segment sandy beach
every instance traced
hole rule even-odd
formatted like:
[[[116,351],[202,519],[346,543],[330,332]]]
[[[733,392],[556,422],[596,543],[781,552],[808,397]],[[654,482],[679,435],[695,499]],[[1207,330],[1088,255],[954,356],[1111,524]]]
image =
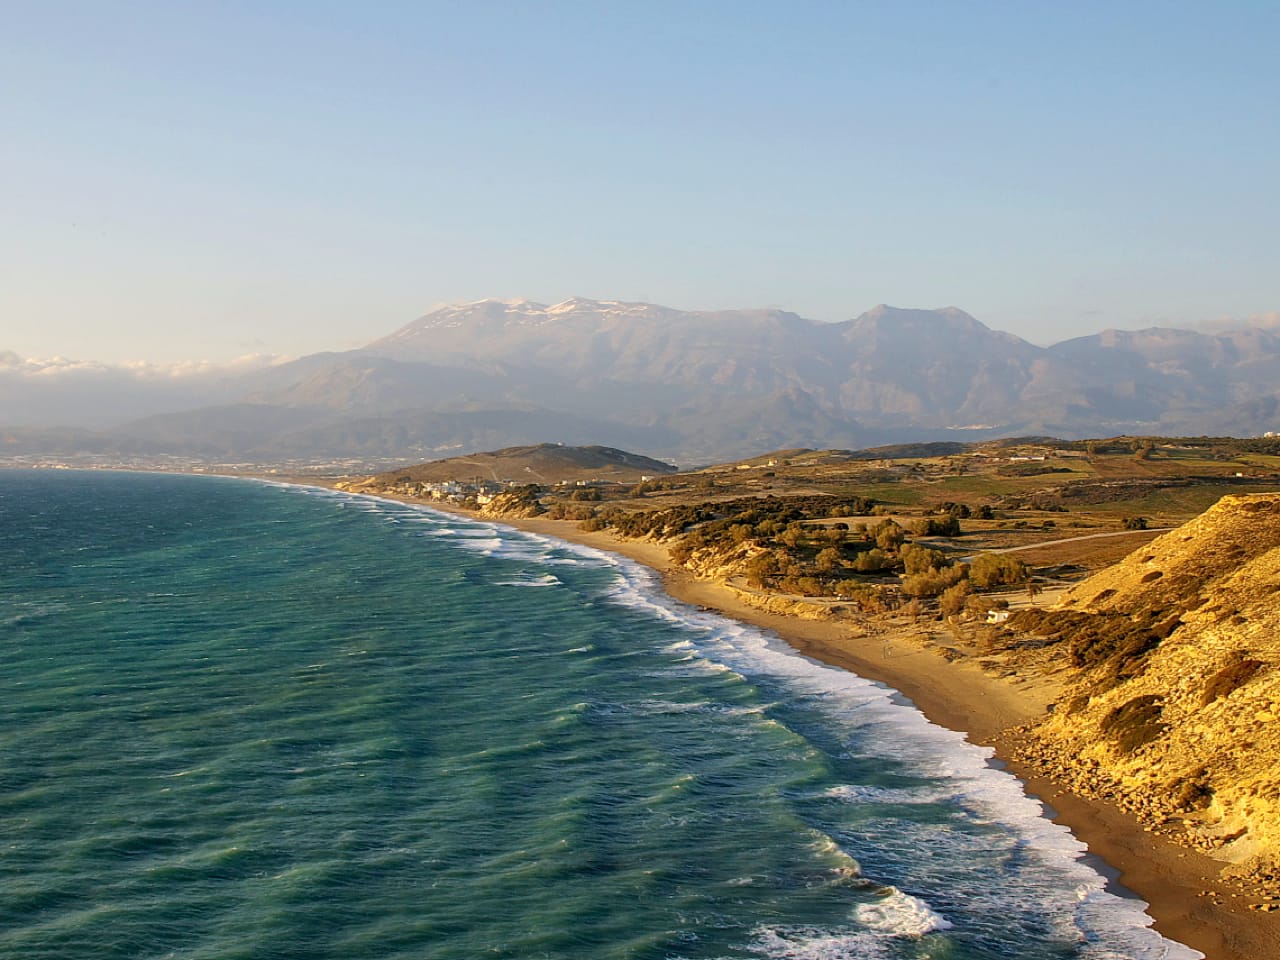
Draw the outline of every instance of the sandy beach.
[[[582,532],[574,521],[539,518],[494,520],[490,522],[623,555],[657,571],[668,593],[682,602],[715,610],[727,616],[772,631],[802,654],[886,684],[907,697],[930,721],[965,734],[971,742],[992,747],[996,760],[1021,779],[1028,795],[1040,800],[1053,821],[1066,825],[1099,862],[1098,868],[1120,887],[1115,892],[1141,897],[1161,934],[1199,950],[1210,960],[1263,960],[1280,957],[1280,914],[1248,909],[1256,899],[1248,891],[1218,878],[1222,863],[1147,832],[1132,816],[1105,802],[1072,794],[1066,787],[1011,759],[1016,727],[1042,715],[1058,691],[1055,685],[1037,680],[1014,682],[993,677],[969,662],[948,660],[921,640],[924,626],[900,625],[862,632],[847,620],[825,621],[771,613],[746,603],[737,591],[721,583],[699,580],[671,562],[665,544],[619,537],[608,531]],[[478,518],[474,513],[452,507],[447,510]],[[444,510],[437,502],[424,505]]]

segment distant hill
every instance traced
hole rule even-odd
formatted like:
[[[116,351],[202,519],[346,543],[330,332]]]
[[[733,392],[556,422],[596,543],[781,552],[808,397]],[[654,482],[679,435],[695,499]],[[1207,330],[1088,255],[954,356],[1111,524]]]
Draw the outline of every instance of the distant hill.
[[[598,480],[638,483],[643,477],[676,473],[677,468],[667,463],[614,448],[599,446],[568,446],[557,444],[536,444],[454,457],[387,471],[374,478],[377,483],[466,481],[479,480],[499,482],[520,481],[544,484]]]
[[[1249,436],[1280,428],[1280,332],[1263,328],[1207,333],[1179,330],[1108,331],[1043,348],[988,327],[955,306],[926,311],[880,305],[845,323],[821,324],[781,310],[682,311],[659,305],[575,298],[551,306],[525,301],[485,301],[442,307],[357,350],[308,356],[292,362],[203,380],[201,390],[176,390],[174,378],[83,375],[65,381],[0,354],[0,427],[22,427],[9,450],[18,453],[65,447],[69,433],[42,434],[47,427],[97,427],[85,443],[95,451],[126,450],[244,459],[360,456],[426,459],[454,452],[554,441],[575,445],[606,444],[692,464],[730,461],[785,447],[862,449],[880,445],[972,441],[1026,434],[1079,438],[1128,434]]]

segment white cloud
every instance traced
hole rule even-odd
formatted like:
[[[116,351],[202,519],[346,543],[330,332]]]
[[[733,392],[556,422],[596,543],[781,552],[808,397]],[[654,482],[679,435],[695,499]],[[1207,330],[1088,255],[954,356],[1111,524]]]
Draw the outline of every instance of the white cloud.
[[[1271,311],[1252,315],[1244,318],[1225,316],[1210,320],[1204,321],[1197,325],[1197,329],[1207,333],[1212,333],[1251,329],[1260,329],[1280,331],[1280,311]]]
[[[0,370],[11,376],[39,378],[90,377],[130,380],[171,380],[189,378],[193,379],[243,373],[288,362],[295,358],[269,354],[249,354],[226,363],[199,360],[166,362],[133,361],[117,364],[71,359],[59,356],[44,358],[33,357],[23,358],[13,351],[0,351]]]

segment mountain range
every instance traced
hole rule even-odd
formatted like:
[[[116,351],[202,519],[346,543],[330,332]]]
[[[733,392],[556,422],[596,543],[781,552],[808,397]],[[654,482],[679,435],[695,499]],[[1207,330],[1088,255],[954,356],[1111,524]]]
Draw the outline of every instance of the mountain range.
[[[0,455],[186,456],[214,461],[353,458],[418,460],[527,443],[607,444],[687,463],[732,459],[781,447],[864,447],[882,443],[1041,434],[1072,438],[1136,434],[1245,436],[1280,428],[1280,330],[1265,326],[1210,332],[1166,328],[1098,333],[1043,347],[988,327],[958,308],[923,310],[879,306],[845,323],[819,323],[776,308],[686,312],[659,305],[574,298],[555,305],[492,300],[442,307],[357,350],[310,355],[281,365],[166,375],[84,364],[51,370],[0,352]]]

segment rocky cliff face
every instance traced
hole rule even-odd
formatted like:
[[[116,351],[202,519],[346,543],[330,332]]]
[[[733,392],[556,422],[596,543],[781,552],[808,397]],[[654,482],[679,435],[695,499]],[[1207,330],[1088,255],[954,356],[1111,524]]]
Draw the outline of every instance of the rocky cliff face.
[[[1051,611],[1014,617],[1013,627],[1061,643],[1060,658],[1071,662],[1069,693],[1031,735],[1027,752],[1084,792],[1106,795],[1157,829],[1230,863],[1226,872],[1280,885],[1280,497],[1254,495],[1225,497],[1204,514],[1072,589]]]

